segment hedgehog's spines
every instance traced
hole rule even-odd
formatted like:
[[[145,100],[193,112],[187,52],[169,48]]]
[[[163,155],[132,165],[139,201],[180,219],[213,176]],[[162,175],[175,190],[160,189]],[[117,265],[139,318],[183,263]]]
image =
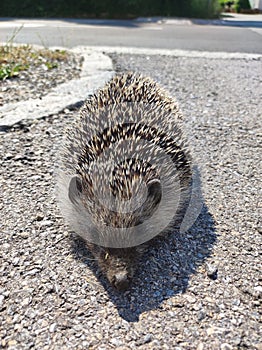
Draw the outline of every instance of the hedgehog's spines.
[[[129,278],[133,273],[130,269],[143,250],[145,246],[151,231],[162,221],[169,220],[170,214],[177,220],[182,214],[182,208],[189,195],[191,183],[191,159],[188,145],[182,131],[182,116],[175,101],[152,79],[129,72],[115,77],[108,82],[105,87],[89,98],[81,109],[80,115],[66,132],[65,145],[62,153],[61,166],[62,172],[59,197],[62,209],[74,230],[87,241],[90,249],[96,257],[100,266],[112,283],[116,285],[116,269],[126,269]],[[129,200],[136,194],[139,205],[130,210],[128,206]],[[110,206],[102,201],[107,198],[109,191],[112,196]],[[138,244],[130,233],[138,231]],[[179,202],[178,208],[173,207],[174,199],[177,195]],[[147,190],[146,200],[142,195],[143,183]],[[165,205],[160,206],[163,196]]]

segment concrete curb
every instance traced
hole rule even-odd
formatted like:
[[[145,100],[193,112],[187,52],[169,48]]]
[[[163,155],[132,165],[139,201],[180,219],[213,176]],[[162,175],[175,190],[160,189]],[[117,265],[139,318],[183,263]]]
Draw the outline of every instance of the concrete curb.
[[[89,95],[93,93],[107,81],[111,78],[114,73],[111,59],[107,56],[100,52],[88,51],[80,51],[77,48],[70,51],[82,54],[84,60],[80,78],[71,80],[54,88],[46,95],[40,99],[32,99],[25,101],[20,101],[16,103],[10,103],[0,108],[0,127],[7,128],[23,120],[27,120],[40,119],[45,116],[55,114],[68,107],[86,99]]]

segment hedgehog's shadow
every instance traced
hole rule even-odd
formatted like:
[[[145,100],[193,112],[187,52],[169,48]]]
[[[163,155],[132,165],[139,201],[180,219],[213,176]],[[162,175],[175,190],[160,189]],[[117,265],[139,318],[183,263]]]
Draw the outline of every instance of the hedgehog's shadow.
[[[106,278],[102,276],[98,269],[93,257],[90,260],[91,255],[81,238],[75,237],[72,243],[72,246],[75,257],[83,261],[89,266],[96,276],[107,292],[111,300],[116,306],[121,317],[130,322],[134,322],[138,320],[140,314],[145,311],[159,307],[163,300],[167,299],[177,294],[183,293],[187,288],[190,276],[196,272],[198,266],[201,265],[212,252],[212,248],[216,240],[216,236],[213,218],[204,204],[202,210],[198,218],[188,232],[175,234],[170,235],[166,238],[155,240],[152,248],[144,255],[134,278],[130,289],[126,292],[118,292],[110,286]]]

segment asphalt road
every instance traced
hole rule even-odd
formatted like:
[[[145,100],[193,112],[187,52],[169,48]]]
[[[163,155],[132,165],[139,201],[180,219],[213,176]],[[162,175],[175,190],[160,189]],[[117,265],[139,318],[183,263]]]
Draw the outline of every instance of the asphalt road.
[[[237,52],[253,53],[262,54],[262,16],[258,15],[257,16],[241,17],[233,18],[222,21],[208,21],[179,19],[163,20],[159,19],[121,20],[83,20],[69,19],[37,20],[21,19],[17,20],[13,19],[0,19],[0,41],[5,42],[9,40],[19,43],[38,44],[46,46],[62,46],[70,48],[78,45],[89,46],[108,46],[168,49],[196,50],[200,51]]]
[[[69,233],[59,212],[54,194],[54,165],[57,161],[57,153],[65,127],[76,121],[77,107],[67,109],[32,122],[23,122],[1,134],[0,151],[3,164],[0,168],[0,206],[1,210],[0,231],[0,347],[12,350],[37,349],[133,349],[146,350],[179,349],[262,350],[260,321],[261,293],[261,211],[259,193],[261,186],[261,92],[261,58],[232,58],[228,53],[221,59],[212,59],[206,52],[200,57],[135,54],[111,54],[114,71],[120,72],[129,70],[151,76],[176,97],[185,118],[184,128],[191,146],[193,158],[201,173],[204,204],[201,214],[187,233],[177,232],[149,249],[140,264],[130,289],[124,293],[118,293],[110,287],[99,271],[95,262],[83,243],[74,235]],[[259,23],[251,22],[216,25],[193,23],[189,21],[170,21],[166,23],[125,21],[46,21],[0,20],[0,40],[72,47],[76,45],[119,46],[234,52],[261,53],[261,28]],[[39,97],[44,99],[51,86],[69,78],[75,67],[58,65],[58,70],[46,71],[39,68],[18,76],[18,80],[4,80],[0,85],[5,100],[11,103],[15,99],[22,101]],[[95,61],[101,65],[102,59],[99,55]],[[91,71],[95,66],[86,62]]]
[[[57,153],[65,127],[77,121],[78,109],[67,110],[32,122],[23,122],[1,134],[0,201],[0,348],[11,350],[104,349],[131,350],[261,350],[261,246],[261,200],[259,196],[261,187],[261,114],[262,108],[261,59],[211,59],[204,54],[202,58],[158,55],[126,55],[113,54],[114,70],[121,71],[131,70],[150,76],[167,89],[178,101],[185,119],[184,125],[196,163],[201,173],[204,204],[201,214],[188,232],[184,233],[174,230],[174,234],[150,248],[140,263],[130,290],[124,293],[117,293],[101,275],[93,258],[84,245],[75,235],[69,233],[58,209],[54,195],[54,165],[57,161]],[[26,101],[30,97],[45,97],[49,85],[47,79],[54,83],[68,78],[74,67],[58,65],[58,70],[49,71],[36,69],[19,81],[6,80],[1,83],[4,99],[11,102],[15,98]],[[98,55],[96,62],[102,61]]]

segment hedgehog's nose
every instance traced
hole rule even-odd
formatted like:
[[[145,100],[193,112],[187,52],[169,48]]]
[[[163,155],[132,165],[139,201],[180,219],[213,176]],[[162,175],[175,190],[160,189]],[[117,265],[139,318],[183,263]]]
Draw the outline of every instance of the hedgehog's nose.
[[[112,282],[116,289],[121,290],[125,290],[129,287],[130,281],[127,274],[125,272],[122,272],[115,274]]]

